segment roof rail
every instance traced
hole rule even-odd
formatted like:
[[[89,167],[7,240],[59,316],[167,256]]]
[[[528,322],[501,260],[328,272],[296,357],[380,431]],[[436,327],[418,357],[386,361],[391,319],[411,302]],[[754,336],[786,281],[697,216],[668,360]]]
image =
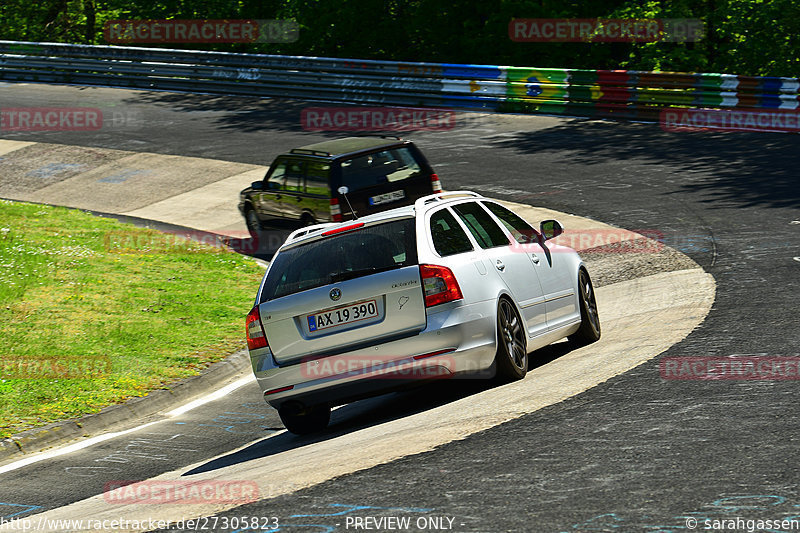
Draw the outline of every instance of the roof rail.
[[[290,153],[294,154],[319,156],[330,157],[331,153],[323,151],[306,149],[300,148],[295,148],[290,150]]]
[[[331,223],[326,223],[318,224],[297,229],[290,234],[287,238],[285,242],[288,243],[314,232],[319,231],[328,227],[336,225],[338,223],[329,222]]]
[[[452,199],[467,197],[480,198],[484,198],[481,194],[471,191],[461,190],[463,191],[450,191],[432,194],[423,197],[416,200],[414,206],[417,211],[420,211],[425,205],[436,202],[440,202]]]

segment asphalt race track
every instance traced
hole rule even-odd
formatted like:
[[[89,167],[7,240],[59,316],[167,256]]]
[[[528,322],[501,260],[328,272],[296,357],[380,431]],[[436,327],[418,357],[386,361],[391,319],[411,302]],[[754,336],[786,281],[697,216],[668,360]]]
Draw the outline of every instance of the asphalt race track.
[[[604,531],[684,531],[703,528],[704,519],[775,519],[800,516],[797,380],[678,381],[661,379],[658,360],[663,357],[800,356],[797,305],[800,288],[800,137],[788,134],[665,132],[655,125],[540,117],[461,114],[453,131],[408,134],[426,154],[448,189],[472,189],[494,197],[581,215],[628,229],[661,232],[665,243],[687,254],[716,279],[716,301],[702,325],[659,357],[563,401],[431,450],[349,473],[317,485],[220,512],[223,517],[277,517],[281,531],[401,530],[388,517],[410,518],[409,530],[577,532]],[[119,119],[94,132],[1,132],[1,138],[209,158],[266,166],[279,151],[341,134],[303,132],[298,121],[303,102],[38,85],[0,84],[0,106],[91,106]],[[65,468],[127,465],[118,479],[144,479],[200,461],[209,470],[229,463],[268,462],[263,438],[280,439],[269,450],[303,447],[281,430],[276,415],[261,404],[256,385],[251,382],[202,409],[150,427],[150,442],[122,436],[81,452],[80,460],[56,458],[0,474],[0,517],[7,508],[34,514],[100,493],[103,487],[89,476],[71,475]],[[429,391],[423,400],[408,392],[338,409],[334,427],[318,439],[327,440],[455,401],[467,401],[483,384]],[[191,425],[205,427],[208,443],[180,438]],[[557,359],[557,348],[541,355]],[[97,462],[114,456],[127,460]]]

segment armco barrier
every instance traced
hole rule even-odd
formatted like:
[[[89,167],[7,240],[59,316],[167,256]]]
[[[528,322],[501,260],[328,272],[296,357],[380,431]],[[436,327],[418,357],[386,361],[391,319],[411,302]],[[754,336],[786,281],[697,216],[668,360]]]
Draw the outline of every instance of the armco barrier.
[[[736,109],[798,109],[798,78],[760,77],[714,74],[561,69],[437,63],[424,63],[194,51],[151,48],[6,41],[0,41],[0,80],[80,84],[256,96],[269,96],[369,104],[446,107],[650,120],[657,120],[660,110],[669,106]]]

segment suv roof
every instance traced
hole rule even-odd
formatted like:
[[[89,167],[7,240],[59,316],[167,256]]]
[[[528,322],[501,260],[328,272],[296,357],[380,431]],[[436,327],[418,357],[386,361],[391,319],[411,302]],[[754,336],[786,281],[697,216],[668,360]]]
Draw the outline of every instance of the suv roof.
[[[325,141],[304,146],[290,150],[290,153],[300,155],[309,155],[334,158],[343,155],[383,146],[390,146],[406,142],[399,138],[395,137],[349,137],[333,140]]]

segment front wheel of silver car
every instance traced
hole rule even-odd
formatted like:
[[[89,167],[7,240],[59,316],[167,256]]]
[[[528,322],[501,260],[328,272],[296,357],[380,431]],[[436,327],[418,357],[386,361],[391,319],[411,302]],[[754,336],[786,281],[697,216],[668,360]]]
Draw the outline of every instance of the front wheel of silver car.
[[[319,432],[325,429],[329,423],[331,410],[329,405],[302,406],[290,404],[289,405],[281,406],[278,410],[279,415],[286,429],[290,432],[299,435],[304,435]]]
[[[579,346],[589,344],[595,342],[600,339],[601,333],[601,329],[595,294],[591,280],[587,271],[581,268],[578,278],[579,300],[581,319],[581,324],[577,332],[569,337],[569,341]]]
[[[497,372],[499,379],[510,381],[524,378],[527,372],[528,363],[525,328],[513,304],[507,298],[502,298],[498,304],[497,323],[497,350],[495,358]]]

